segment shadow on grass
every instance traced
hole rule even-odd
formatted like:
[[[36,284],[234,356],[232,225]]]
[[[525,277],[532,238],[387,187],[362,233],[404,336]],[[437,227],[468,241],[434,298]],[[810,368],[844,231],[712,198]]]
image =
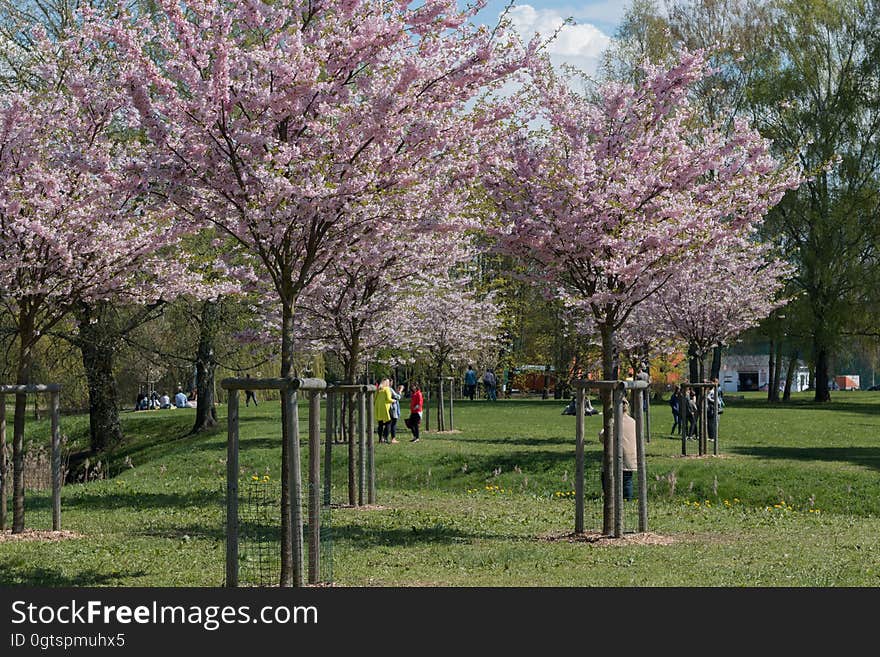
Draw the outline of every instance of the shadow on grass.
[[[215,490],[204,490],[185,493],[160,493],[115,491],[111,492],[82,492],[62,498],[62,514],[65,510],[82,509],[91,510],[95,509],[114,510],[125,508],[140,510],[146,509],[203,507],[214,505],[219,506],[223,504],[225,492],[219,487]],[[51,496],[42,495],[26,498],[27,509],[44,510],[51,508],[52,503]]]
[[[147,576],[146,571],[123,572],[99,572],[92,570],[80,570],[74,575],[64,574],[61,570],[53,568],[46,568],[22,563],[13,565],[5,564],[0,566],[0,586],[16,587],[14,586],[81,587],[119,585],[120,580]]]
[[[771,403],[763,399],[740,399],[725,401],[726,408],[737,409],[784,411],[790,410],[795,411],[805,410],[854,413],[880,416],[880,404],[876,403],[876,399],[872,398],[857,401],[835,402],[818,403],[810,400],[798,399],[787,402],[779,402]]]
[[[808,447],[804,448],[790,447],[736,447],[729,450],[734,453],[769,459],[847,463],[871,468],[880,471],[880,448],[860,447]]]
[[[412,547],[422,545],[441,545],[466,544],[476,540],[505,538],[506,539],[521,539],[522,537],[501,535],[489,532],[483,533],[465,532],[439,523],[432,526],[387,529],[335,524],[332,529],[332,541],[343,542],[356,549],[368,549],[382,546],[393,547]]]

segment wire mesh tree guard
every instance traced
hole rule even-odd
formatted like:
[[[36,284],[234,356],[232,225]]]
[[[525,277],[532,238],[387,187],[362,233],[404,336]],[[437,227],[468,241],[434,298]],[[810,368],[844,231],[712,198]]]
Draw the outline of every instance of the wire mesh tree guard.
[[[638,532],[648,531],[647,494],[647,484],[642,395],[646,394],[650,384],[646,381],[596,381],[581,379],[571,382],[576,392],[576,433],[575,506],[575,534],[584,534],[584,467],[585,393],[588,388],[612,393],[613,418],[611,446],[613,468],[606,475],[613,502],[613,537],[620,538],[623,534],[624,502],[622,434],[623,404],[627,391],[632,391],[634,399],[632,407],[636,430],[636,454],[638,478]]]
[[[301,462],[297,408],[297,392],[308,394],[309,475],[308,489],[308,584],[318,584],[321,576],[321,560],[322,512],[329,514],[332,468],[332,447],[339,423],[346,419],[337,416],[342,394],[347,396],[349,459],[348,467],[349,501],[352,506],[375,503],[376,495],[374,447],[372,428],[374,422],[373,399],[375,391],[371,386],[345,384],[329,386],[324,379],[276,378],[269,379],[229,378],[221,381],[221,387],[228,391],[228,410],[226,524],[227,528],[226,585],[233,588],[239,584],[239,543],[240,535],[239,494],[239,391],[244,390],[279,390],[287,421],[291,424],[289,433],[292,443],[289,450],[291,456],[289,489],[291,493],[291,531],[293,586],[303,586],[305,578]],[[323,391],[328,394],[325,446],[324,485],[321,484],[320,401]],[[355,442],[354,420],[357,416],[357,442]],[[260,504],[254,503],[255,508],[262,508]]]
[[[687,382],[681,382],[679,393],[679,411],[681,419],[679,428],[682,445],[682,456],[687,456],[687,443],[690,433],[690,411],[688,406],[687,389],[694,389],[697,393],[697,415],[694,419],[696,424],[696,430],[699,456],[707,455],[710,430],[709,422],[713,423],[713,455],[719,455],[719,384],[714,382],[695,383]],[[709,418],[709,402],[707,393],[714,389],[714,397],[712,401],[712,419]]]
[[[0,530],[5,530],[7,522],[8,487],[8,465],[6,431],[6,394],[23,395],[45,393],[50,394],[51,416],[51,469],[52,491],[52,523],[53,531],[61,531],[61,442],[59,426],[61,384],[30,384],[28,385],[0,385]],[[14,436],[13,455],[14,524],[13,531],[24,531],[24,452],[23,430]]]

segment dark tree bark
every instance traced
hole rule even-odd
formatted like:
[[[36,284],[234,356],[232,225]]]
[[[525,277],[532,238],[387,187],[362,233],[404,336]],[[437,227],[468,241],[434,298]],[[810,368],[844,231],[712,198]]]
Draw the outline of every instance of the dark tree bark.
[[[822,346],[816,350],[816,367],[814,380],[815,386],[814,402],[830,402],[830,393],[828,384],[829,372],[829,352],[826,347]]]
[[[699,358],[696,347],[692,344],[688,348],[689,370],[689,377],[691,382],[700,382],[700,365]]]
[[[27,398],[26,394],[15,394],[15,403],[13,437],[13,519],[12,534],[23,533],[25,528],[24,517],[25,512],[24,503],[24,439]],[[26,307],[21,312],[19,324],[19,337],[20,343],[16,383],[21,386],[31,383],[31,374],[33,366],[33,347],[36,341],[35,320]]]
[[[715,346],[712,351],[712,358],[710,374],[710,380],[716,380],[720,379],[721,353],[721,346]]]
[[[768,371],[768,383],[767,400],[772,403],[773,399],[773,391],[775,386],[774,377],[776,369],[775,361],[776,349],[776,341],[771,338],[769,350]]]
[[[76,311],[79,335],[76,341],[82,355],[82,361],[88,384],[90,428],[90,453],[102,452],[119,444],[123,437],[119,416],[118,389],[113,370],[114,356],[119,344],[119,332],[117,327],[108,325],[108,321],[100,308],[91,308],[83,303]]]
[[[603,410],[603,430],[606,437],[604,443],[602,468],[605,473],[603,491],[603,534],[612,535],[614,528],[615,499],[613,494],[615,485],[615,473],[612,455],[612,440],[606,438],[612,436],[611,424],[613,419],[612,396],[610,391],[602,390]],[[614,380],[618,378],[619,363],[614,329],[608,324],[600,326],[600,331],[602,343],[602,356],[603,380]]]
[[[199,340],[196,357],[196,382],[197,400],[196,417],[191,433],[196,433],[214,428],[217,424],[217,416],[214,398],[216,361],[215,350],[215,344],[221,321],[221,301],[204,300],[202,307]]]

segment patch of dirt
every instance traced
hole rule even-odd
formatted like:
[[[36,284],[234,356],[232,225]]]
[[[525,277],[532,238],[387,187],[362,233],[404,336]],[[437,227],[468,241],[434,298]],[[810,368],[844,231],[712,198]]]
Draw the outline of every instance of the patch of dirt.
[[[720,454],[716,455],[712,454],[706,454],[701,456],[696,454],[680,455],[682,454],[676,454],[671,456],[672,458],[689,459],[724,459],[731,458],[731,455],[727,454]]]
[[[587,543],[600,546],[647,545],[670,545],[676,542],[674,538],[649,532],[643,533],[626,533],[620,538],[609,537],[599,532],[585,532],[581,534],[568,533],[562,534],[548,534],[537,537],[541,540],[550,542],[563,541],[577,543]]]
[[[18,534],[13,534],[11,530],[0,531],[0,543],[18,541],[33,541],[54,542],[64,540],[82,538],[82,535],[72,531],[66,530],[53,531],[49,530],[27,530]]]

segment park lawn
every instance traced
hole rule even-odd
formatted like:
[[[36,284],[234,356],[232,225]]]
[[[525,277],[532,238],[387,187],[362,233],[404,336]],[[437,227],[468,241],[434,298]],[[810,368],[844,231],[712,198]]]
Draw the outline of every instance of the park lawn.
[[[429,434],[420,442],[376,446],[378,509],[332,509],[332,567],[335,584],[351,586],[879,586],[880,575],[880,392],[835,392],[833,404],[814,406],[802,395],[787,405],[768,405],[758,393],[730,400],[721,421],[720,456],[681,458],[681,443],[667,434],[672,418],[667,404],[652,407],[652,441],[647,445],[650,543],[633,535],[609,545],[564,540],[573,527],[574,417],[559,414],[565,404],[550,399],[455,402],[455,433]],[[212,433],[187,437],[194,410],[123,413],[126,442],[111,456],[112,479],[65,486],[62,499],[64,528],[82,537],[54,542],[0,541],[0,586],[213,586],[222,584],[224,561],[225,407],[220,406],[221,428]],[[241,410],[241,474],[245,489],[254,476],[276,482],[279,469],[279,406],[269,402]],[[598,416],[587,417],[586,529],[600,530]],[[51,527],[49,494],[28,495],[27,527]],[[346,448],[334,446],[333,503],[345,502]],[[87,418],[63,417],[62,428],[72,445],[85,440]],[[29,425],[31,440],[49,434],[44,422]],[[635,505],[627,505],[626,526],[636,526]]]

